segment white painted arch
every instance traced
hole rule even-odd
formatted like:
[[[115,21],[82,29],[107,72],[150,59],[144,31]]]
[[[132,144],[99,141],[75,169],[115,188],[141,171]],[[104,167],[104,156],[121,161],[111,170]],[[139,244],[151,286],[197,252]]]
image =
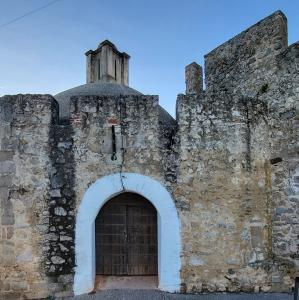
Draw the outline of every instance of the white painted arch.
[[[123,192],[132,192],[137,193],[149,200],[156,207],[158,218],[158,265],[159,289],[170,292],[175,292],[180,290],[180,269],[181,265],[180,256],[181,247],[180,224],[178,214],[172,198],[169,192],[157,181],[149,177],[135,173],[117,173],[100,178],[88,188],[84,195],[81,203],[78,209],[76,220],[75,239],[75,250],[76,264],[73,289],[75,295],[87,293],[93,290],[95,277],[95,219],[102,206],[110,199]]]

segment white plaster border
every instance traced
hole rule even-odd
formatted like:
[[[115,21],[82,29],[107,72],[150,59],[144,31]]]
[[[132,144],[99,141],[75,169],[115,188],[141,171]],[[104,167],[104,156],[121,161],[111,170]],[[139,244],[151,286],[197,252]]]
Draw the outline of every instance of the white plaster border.
[[[75,295],[87,293],[93,290],[95,277],[95,219],[102,206],[111,198],[122,192],[134,192],[139,194],[149,200],[156,207],[158,218],[158,265],[159,289],[170,292],[175,292],[180,290],[180,269],[181,265],[180,254],[181,248],[180,223],[177,211],[173,200],[169,192],[157,181],[149,177],[135,173],[122,173],[122,176],[118,173],[100,178],[88,188],[84,195],[81,203],[79,207],[76,219],[75,238],[75,250],[76,264],[73,289]]]

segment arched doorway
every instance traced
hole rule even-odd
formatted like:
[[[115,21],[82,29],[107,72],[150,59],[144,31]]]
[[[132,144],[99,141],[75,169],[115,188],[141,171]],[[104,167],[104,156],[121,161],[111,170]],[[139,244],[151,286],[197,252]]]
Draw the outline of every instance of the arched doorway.
[[[104,204],[97,216],[95,222],[95,237],[96,259],[96,275],[128,276],[142,276],[157,275],[158,271],[158,266],[157,259],[158,255],[157,248],[157,212],[154,206],[145,198],[135,193],[125,192],[114,197]]]
[[[107,201],[120,194],[126,192],[132,192],[140,195],[150,201],[157,211],[158,239],[158,285],[159,289],[170,292],[175,292],[180,290],[180,270],[181,264],[180,255],[181,247],[180,224],[178,214],[171,195],[163,185],[150,177],[135,173],[117,173],[100,178],[87,189],[79,206],[77,211],[75,233],[75,253],[76,263],[73,290],[75,295],[87,293],[93,290],[95,281],[96,271],[95,230],[95,221],[98,214]]]

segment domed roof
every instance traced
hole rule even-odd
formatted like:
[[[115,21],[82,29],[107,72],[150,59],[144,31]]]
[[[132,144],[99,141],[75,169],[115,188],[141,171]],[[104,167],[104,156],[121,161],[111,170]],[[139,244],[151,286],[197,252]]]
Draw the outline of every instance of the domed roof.
[[[69,118],[70,104],[70,96],[86,96],[91,95],[108,96],[131,95],[141,95],[143,94],[127,86],[115,83],[101,82],[95,83],[89,83],[72,88],[57,94],[53,97],[59,102],[59,115],[61,119]]]

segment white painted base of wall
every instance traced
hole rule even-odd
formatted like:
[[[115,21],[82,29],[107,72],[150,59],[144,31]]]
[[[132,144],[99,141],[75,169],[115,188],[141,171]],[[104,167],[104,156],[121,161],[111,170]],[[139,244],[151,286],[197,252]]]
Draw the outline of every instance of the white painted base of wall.
[[[76,221],[75,251],[76,259],[76,265],[73,290],[75,295],[83,294],[92,291],[94,287],[95,277],[95,219],[102,206],[110,199],[122,192],[132,192],[140,194],[151,202],[156,207],[158,218],[158,265],[159,289],[170,292],[175,292],[180,290],[180,269],[181,265],[180,256],[181,247],[180,224],[178,214],[173,199],[167,190],[158,181],[146,176],[134,173],[123,173],[122,176],[118,173],[103,177],[98,180],[87,189],[78,210]]]

